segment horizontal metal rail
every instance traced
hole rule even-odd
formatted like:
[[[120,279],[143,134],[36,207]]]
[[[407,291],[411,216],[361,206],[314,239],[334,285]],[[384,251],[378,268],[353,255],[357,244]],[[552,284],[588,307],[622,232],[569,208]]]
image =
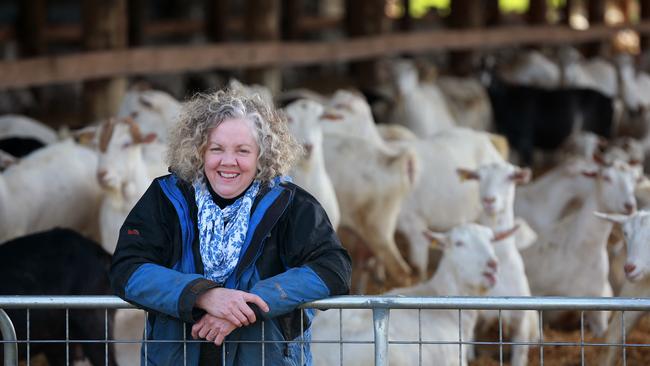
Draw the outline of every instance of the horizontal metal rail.
[[[402,309],[455,309],[502,310],[583,310],[646,311],[650,310],[650,298],[602,297],[457,297],[416,297],[394,296],[338,296],[302,304],[302,308],[327,309],[370,309],[379,308]],[[9,309],[29,308],[34,309],[54,308],[63,309],[97,308],[122,309],[134,308],[136,307],[115,296],[0,296],[0,308]]]
[[[388,341],[388,327],[391,309],[453,309],[459,311],[459,331],[460,329],[460,310],[535,310],[541,312],[545,310],[570,310],[591,311],[595,310],[628,311],[650,311],[650,298],[634,298],[556,297],[415,297],[393,296],[339,296],[303,304],[301,308],[328,309],[373,309],[374,341],[360,343],[374,343],[375,351],[375,365],[388,365],[388,345],[409,342]],[[90,308],[123,309],[136,308],[116,296],[0,296],[0,315],[5,312],[1,309],[86,309]],[[25,343],[29,345],[29,341],[17,341],[10,318],[0,316],[0,323],[5,351],[5,366],[18,364],[18,343]],[[545,342],[514,343],[499,340],[499,346],[519,344],[539,345],[541,364],[543,364],[542,347],[552,345],[576,345],[584,349],[585,345],[623,346],[623,359],[625,365],[625,347],[646,347],[650,345],[640,344],[615,344],[585,343],[582,335],[580,343],[560,342]],[[460,339],[456,342],[435,342],[419,340],[420,348],[426,344],[458,344],[460,361],[462,347],[470,345],[492,344]],[[116,342],[106,338],[106,344]],[[188,343],[201,341],[183,340]],[[320,341],[327,344],[330,341]],[[583,328],[581,319],[581,333]],[[144,341],[145,347],[148,341]]]

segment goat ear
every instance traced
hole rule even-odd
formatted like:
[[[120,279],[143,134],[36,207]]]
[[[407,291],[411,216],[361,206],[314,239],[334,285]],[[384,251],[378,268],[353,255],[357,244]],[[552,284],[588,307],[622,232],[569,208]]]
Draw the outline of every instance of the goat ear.
[[[592,156],[592,160],[599,165],[603,166],[607,166],[608,165],[603,155],[604,154],[602,154],[598,152],[594,152]]]
[[[628,216],[620,214],[610,214],[598,212],[594,212],[594,215],[598,217],[606,220],[611,222],[621,224],[628,220],[630,216]]]
[[[435,232],[429,230],[425,230],[424,232],[423,230],[423,234],[431,243],[431,247],[435,249],[439,249],[444,250],[447,246],[448,240],[447,236],[443,233]]]
[[[154,142],[157,138],[157,134],[155,133],[148,133],[142,140],[141,144],[142,143],[146,144]]]
[[[643,175],[640,175],[637,180],[635,189],[639,190],[640,189],[650,189],[650,180],[647,176]]]
[[[477,172],[476,171],[462,168],[458,168],[456,171],[461,181],[462,182],[466,180],[479,180],[480,178]]]
[[[319,119],[333,122],[337,122],[343,120],[343,116],[342,115],[332,111],[326,111],[320,115]]]
[[[580,173],[584,176],[590,178],[596,178],[599,176],[598,171],[592,170],[582,170]]]
[[[511,175],[510,179],[514,181],[517,184],[525,184],[529,182],[532,174],[530,169],[528,168],[519,168]]]
[[[495,232],[493,237],[492,242],[498,242],[507,238],[514,234],[518,229],[520,224],[516,224],[513,228],[500,232]]]

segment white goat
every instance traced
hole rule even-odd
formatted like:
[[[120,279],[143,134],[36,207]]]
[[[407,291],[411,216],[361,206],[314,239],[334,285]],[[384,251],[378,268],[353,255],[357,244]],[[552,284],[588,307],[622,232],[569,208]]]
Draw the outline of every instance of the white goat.
[[[385,145],[384,141],[378,131],[372,113],[371,108],[363,95],[347,90],[338,90],[331,97],[324,113],[321,118],[323,133],[326,135],[334,135],[353,136],[364,139],[376,145]]]
[[[420,82],[416,66],[412,62],[405,60],[399,60],[394,62],[392,69],[394,81],[396,88],[396,98],[398,102],[391,118],[392,122],[403,124],[421,138],[430,137],[441,131],[454,127],[456,123],[438,86],[432,83]]]
[[[135,120],[144,134],[155,133],[158,138],[161,142],[167,142],[168,130],[176,123],[181,110],[181,106],[180,102],[170,95],[162,91],[156,90],[147,90],[143,91],[132,89],[127,92],[119,108],[118,117],[130,117]]]
[[[324,106],[314,101],[302,99],[292,103],[284,108],[288,118],[290,132],[303,146],[304,154],[291,173],[295,183],[302,187],[312,194],[323,206],[334,228],[338,228],[340,220],[340,211],[335,191],[330,178],[325,168],[325,164],[323,148],[323,135],[320,118],[324,111]]]
[[[494,235],[491,229],[471,223],[457,226],[445,234],[429,233],[439,244],[444,253],[438,269],[431,279],[414,287],[392,290],[388,295],[427,296],[478,296],[495,285],[498,261],[491,243]],[[422,310],[420,314],[415,310],[391,310],[388,333],[389,341],[418,341],[418,331],[421,331],[422,341],[458,342],[460,336],[463,341],[471,340],[476,318],[476,310],[463,310],[459,330],[459,316],[457,310]],[[422,354],[418,353],[419,344],[401,345],[390,344],[388,362],[392,365],[418,365],[419,356],[424,362],[445,365],[459,365],[459,348],[458,344],[421,344]],[[342,351],[343,364],[356,365],[374,365],[374,354],[371,349],[372,345],[344,344],[341,351],[338,344],[313,343],[314,365],[337,365]],[[373,341],[372,314],[370,310],[343,310],[341,316],[344,341]],[[318,314],[315,318],[312,327],[313,342],[339,340],[339,312],[332,310]],[[467,365],[466,347],[462,347],[460,365]]]
[[[55,130],[34,119],[25,116],[17,115],[4,115],[0,117],[0,138],[15,137],[28,137],[33,138],[47,145],[58,141],[58,135]]]
[[[556,167],[552,170],[528,184],[520,187],[516,190],[515,207],[515,215],[522,218],[540,235],[553,229],[555,224],[562,218],[573,204],[580,204],[590,192],[590,185],[585,183],[581,172],[594,169],[594,163],[581,158],[573,158]]]
[[[541,53],[537,51],[529,51],[520,56],[514,63],[508,63],[508,68],[502,68],[499,73],[504,79],[511,83],[549,88],[555,88],[559,85],[560,79],[560,70],[557,64],[552,61]]]
[[[485,88],[477,78],[465,78],[445,76],[438,79],[436,83],[442,92],[448,107],[454,119],[459,126],[470,128],[483,131],[488,131],[492,130],[492,110],[489,97]]]
[[[271,106],[274,105],[274,101],[273,96],[269,88],[265,86],[257,84],[247,85],[242,83],[236,79],[233,78],[229,80],[229,89],[240,91],[239,92],[249,96],[253,96],[256,95],[262,99],[266,104]]]
[[[440,132],[435,136],[423,140],[394,142],[392,146],[410,147],[415,150],[423,166],[423,173],[416,186],[404,202],[398,220],[397,231],[406,236],[409,247],[409,258],[423,279],[427,273],[429,254],[429,246],[427,241],[423,239],[421,233],[426,229],[447,230],[461,223],[475,221],[481,211],[477,186],[460,184],[456,172],[458,166],[474,169],[483,164],[494,162],[503,162],[504,160],[491,142],[486,133],[464,128],[454,128]]]
[[[514,214],[515,185],[529,182],[531,173],[529,169],[521,169],[508,163],[492,163],[486,165],[482,165],[476,170],[459,169],[458,172],[462,179],[478,180],[481,202],[483,209],[479,218],[479,223],[491,228],[494,232],[504,232],[516,226]],[[487,296],[532,296],[519,249],[526,247],[536,240],[536,236],[525,238],[511,236],[498,242],[495,246],[496,254],[499,260],[500,268],[497,278],[497,284],[488,292]],[[536,312],[532,311],[496,311],[480,311],[479,316],[479,323],[484,331],[499,321],[501,316],[506,334],[510,334],[513,342],[522,342],[527,343],[535,340],[539,334],[538,330],[539,318]],[[511,365],[526,365],[528,358],[528,345],[513,346],[511,358]]]
[[[626,297],[646,297],[650,296],[650,252],[647,245],[650,235],[650,211],[641,210],[631,215],[607,214],[596,212],[597,216],[622,226],[627,248],[627,259],[624,266],[624,271],[628,281],[624,282],[621,292],[619,296]],[[617,344],[622,341],[623,333],[621,322],[623,314],[615,314],[610,321],[606,335],[606,342],[610,344]],[[624,314],[625,335],[629,333],[636,325],[645,312],[627,311]],[[602,359],[601,366],[612,366],[616,364],[616,357],[619,352],[619,347],[607,347],[605,355]]]
[[[99,162],[97,168],[97,178],[104,191],[99,217],[102,246],[110,253],[114,252],[120,229],[129,212],[148,188],[154,178],[163,175],[167,172],[163,159],[166,151],[166,146],[155,142],[155,134],[142,135],[138,126],[128,118],[116,121],[110,120],[103,123],[99,135]]]
[[[64,140],[47,146],[34,152],[0,174],[0,243],[24,235],[53,228],[59,226],[73,229],[99,241],[97,217],[101,196],[101,190],[95,178],[98,157],[95,152],[70,140]]]
[[[345,227],[356,233],[379,259],[385,264],[388,271],[396,281],[402,282],[412,272],[398,250],[394,237],[397,218],[404,199],[412,191],[419,176],[419,160],[412,148],[394,149],[370,144],[365,140],[357,137],[328,135],[324,141],[325,162],[327,171],[335,188],[336,195],[341,212],[340,227]]]
[[[618,161],[611,165],[583,172],[584,177],[583,182],[590,190],[579,210],[565,217],[555,225],[552,231],[540,233],[540,238],[536,244],[523,250],[522,254],[529,280],[532,293],[541,296],[612,296],[612,289],[608,280],[609,264],[606,246],[612,228],[612,224],[604,223],[593,215],[593,211],[602,211],[610,213],[630,213],[636,209],[636,201],[634,195],[635,186],[640,174],[638,169]],[[602,336],[607,328],[607,312],[586,312],[586,319],[592,332],[597,336]],[[553,315],[546,315],[545,319],[552,321]]]
[[[577,49],[573,47],[563,47],[559,53],[559,61],[561,66],[562,80],[562,85],[565,86],[585,88],[596,90],[610,97],[617,97],[619,94],[619,89],[617,71],[613,64],[601,58],[593,58],[589,60],[585,60]]]

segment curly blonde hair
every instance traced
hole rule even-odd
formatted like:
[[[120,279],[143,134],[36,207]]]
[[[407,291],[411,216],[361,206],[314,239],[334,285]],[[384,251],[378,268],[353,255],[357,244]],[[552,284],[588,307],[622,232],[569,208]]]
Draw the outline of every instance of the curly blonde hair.
[[[235,118],[249,121],[253,127],[253,134],[259,148],[259,154],[257,160],[257,174],[255,178],[263,182],[267,182],[278,176],[286,174],[297,160],[302,148],[289,133],[286,118],[272,106],[268,106],[257,96],[246,96],[237,91],[229,89],[225,89],[209,94],[198,94],[184,103],[178,123],[171,129],[168,144],[167,161],[171,171],[181,179],[191,182],[204,177],[204,155],[207,145],[210,132],[225,120]]]

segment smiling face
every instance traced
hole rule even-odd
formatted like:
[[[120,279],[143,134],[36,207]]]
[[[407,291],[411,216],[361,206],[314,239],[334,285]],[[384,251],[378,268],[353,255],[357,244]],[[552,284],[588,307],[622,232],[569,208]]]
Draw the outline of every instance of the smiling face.
[[[234,198],[244,192],[254,179],[257,173],[257,163],[259,152],[259,147],[254,137],[252,123],[242,119],[226,119],[210,132],[204,158],[204,169],[206,177],[214,191],[223,198]]]

